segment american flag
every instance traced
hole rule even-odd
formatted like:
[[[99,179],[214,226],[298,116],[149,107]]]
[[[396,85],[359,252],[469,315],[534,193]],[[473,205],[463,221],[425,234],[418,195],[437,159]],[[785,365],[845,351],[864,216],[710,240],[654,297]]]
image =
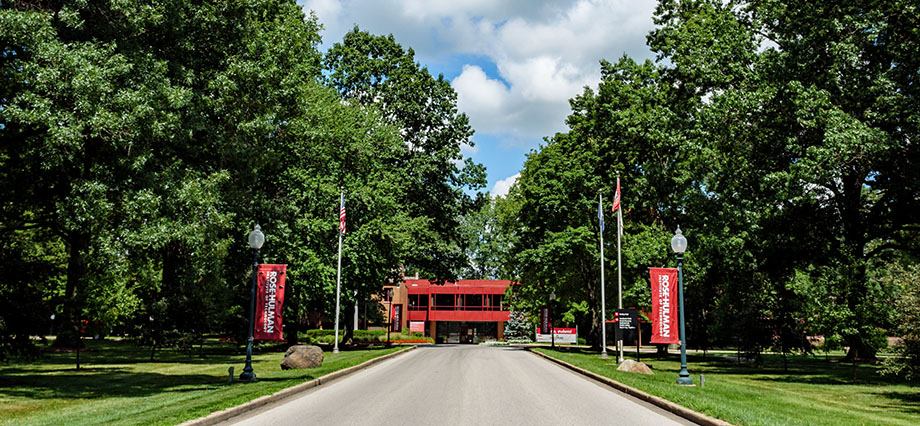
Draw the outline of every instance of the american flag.
[[[342,193],[341,197],[340,210],[339,221],[340,219],[339,228],[340,232],[344,234],[346,229],[346,222],[345,224],[346,213],[344,203],[344,193]]]
[[[614,198],[612,209],[611,211],[616,211],[620,206],[621,195],[620,186],[620,181],[618,176],[617,178],[617,185],[616,192]]]

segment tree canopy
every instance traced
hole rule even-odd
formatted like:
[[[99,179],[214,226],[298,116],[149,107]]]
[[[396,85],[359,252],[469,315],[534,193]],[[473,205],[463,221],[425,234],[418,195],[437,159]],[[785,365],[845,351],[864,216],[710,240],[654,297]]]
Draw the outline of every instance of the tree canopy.
[[[130,331],[154,347],[212,332],[244,334],[251,255],[244,239],[256,223],[267,235],[261,261],[290,264],[285,319],[293,340],[299,328],[334,315],[338,197],[345,192],[348,217],[343,266],[345,302],[370,298],[407,263],[447,279],[454,278],[463,243],[456,225],[460,210],[473,202],[462,190],[483,185],[483,167],[469,162],[460,168],[460,148],[473,134],[466,117],[456,111],[456,96],[445,79],[432,77],[394,39],[353,32],[343,42],[349,49],[372,48],[379,39],[388,55],[382,62],[371,55],[348,56],[348,64],[359,70],[391,62],[399,66],[364,75],[338,62],[339,46],[324,54],[318,50],[320,25],[315,16],[305,16],[301,7],[288,0],[188,3],[180,0],[123,3],[17,1],[0,3],[0,197],[0,229],[12,236],[1,244],[0,299],[17,308],[0,314],[4,355],[29,347],[29,335],[41,335],[54,326],[60,345],[77,345],[87,326]],[[369,84],[374,79],[393,80],[391,85]],[[367,99],[384,99],[379,106]]]
[[[610,199],[618,172],[622,178],[625,229],[624,284],[629,306],[646,306],[647,266],[671,264],[666,242],[679,224],[691,242],[687,255],[688,341],[699,346],[718,343],[738,345],[755,354],[767,347],[785,351],[806,347],[805,334],[843,335],[852,357],[872,358],[878,330],[890,327],[886,303],[893,291],[878,278],[892,258],[917,262],[918,207],[917,136],[918,14],[914,3],[896,1],[817,5],[807,2],[741,1],[660,1],[648,43],[658,59],[639,63],[626,56],[613,63],[602,61],[600,85],[573,98],[568,132],[555,135],[529,157],[510,198],[520,202],[521,239],[516,248],[522,281],[529,286],[554,288],[572,303],[587,300],[593,324],[599,307],[599,267],[596,209],[598,191]]]

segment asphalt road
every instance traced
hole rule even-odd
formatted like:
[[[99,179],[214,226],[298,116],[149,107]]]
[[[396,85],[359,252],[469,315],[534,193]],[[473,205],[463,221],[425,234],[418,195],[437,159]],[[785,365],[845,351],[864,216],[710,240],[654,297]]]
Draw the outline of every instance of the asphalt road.
[[[692,423],[647,403],[630,398],[619,392],[569,371],[519,348],[466,345],[439,345],[422,347],[344,378],[339,379],[282,402],[231,420],[228,424],[251,425],[400,425],[624,425],[663,425]]]

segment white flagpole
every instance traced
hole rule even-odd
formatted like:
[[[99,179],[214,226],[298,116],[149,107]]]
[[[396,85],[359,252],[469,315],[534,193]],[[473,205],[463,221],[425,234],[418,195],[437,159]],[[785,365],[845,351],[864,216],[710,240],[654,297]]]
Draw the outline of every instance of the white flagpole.
[[[622,270],[621,247],[622,225],[622,197],[620,193],[619,205],[617,211],[618,215],[617,226],[618,228],[617,237],[618,257],[617,255],[618,273],[618,309],[623,309],[622,300]],[[619,354],[618,361],[622,363],[624,361],[623,352],[623,344],[622,340],[618,340],[618,344]],[[617,177],[617,186],[618,192],[620,188],[619,174]]]
[[[333,353],[339,353],[338,343],[339,327],[340,300],[341,278],[341,262],[342,242],[343,234],[340,229],[338,243],[339,241],[338,252],[338,270],[337,281],[336,298],[335,321],[335,336]],[[344,204],[344,193],[342,191],[340,201],[340,209]]]
[[[604,261],[604,253],[603,230],[601,227],[600,238],[600,252],[601,274],[601,319],[602,341],[602,345],[601,358],[605,359],[608,358],[606,350],[606,324],[605,319],[606,315],[605,306],[605,284]],[[599,192],[599,214],[603,214],[602,196]],[[601,217],[599,217],[600,222]]]

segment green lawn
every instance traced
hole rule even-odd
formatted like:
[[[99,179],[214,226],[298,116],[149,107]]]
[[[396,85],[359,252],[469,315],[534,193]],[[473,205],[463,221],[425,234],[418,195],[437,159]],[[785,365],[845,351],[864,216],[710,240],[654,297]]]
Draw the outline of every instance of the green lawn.
[[[176,424],[248,401],[403,348],[342,351],[337,355],[326,351],[323,366],[315,369],[282,371],[279,365],[284,352],[268,352],[253,354],[253,367],[258,379],[255,383],[228,383],[228,367],[233,366],[237,377],[242,370],[246,358],[235,345],[213,342],[206,344],[203,351],[187,354],[170,350],[157,352],[155,362],[149,362],[149,350],[137,349],[129,342],[87,341],[88,351],[81,352],[81,370],[75,370],[74,353],[44,354],[41,360],[33,363],[13,363],[0,366],[0,424],[170,424]]]
[[[642,361],[648,364],[656,374],[650,376],[616,371],[615,355],[611,353],[611,359],[601,360],[597,353],[554,351],[547,348],[533,348],[538,351],[705,414],[736,424],[751,425],[915,425],[920,424],[920,387],[896,379],[878,375],[878,366],[858,365],[854,384],[852,364],[826,361],[823,355],[817,357],[789,356],[789,373],[783,372],[782,357],[766,354],[764,367],[757,368],[716,357],[688,357],[688,369],[696,387],[682,387],[675,384],[679,368],[679,357],[673,354],[667,359],[659,359],[643,354]],[[700,386],[700,373],[705,374],[705,387]],[[830,359],[840,359],[839,355]]]

